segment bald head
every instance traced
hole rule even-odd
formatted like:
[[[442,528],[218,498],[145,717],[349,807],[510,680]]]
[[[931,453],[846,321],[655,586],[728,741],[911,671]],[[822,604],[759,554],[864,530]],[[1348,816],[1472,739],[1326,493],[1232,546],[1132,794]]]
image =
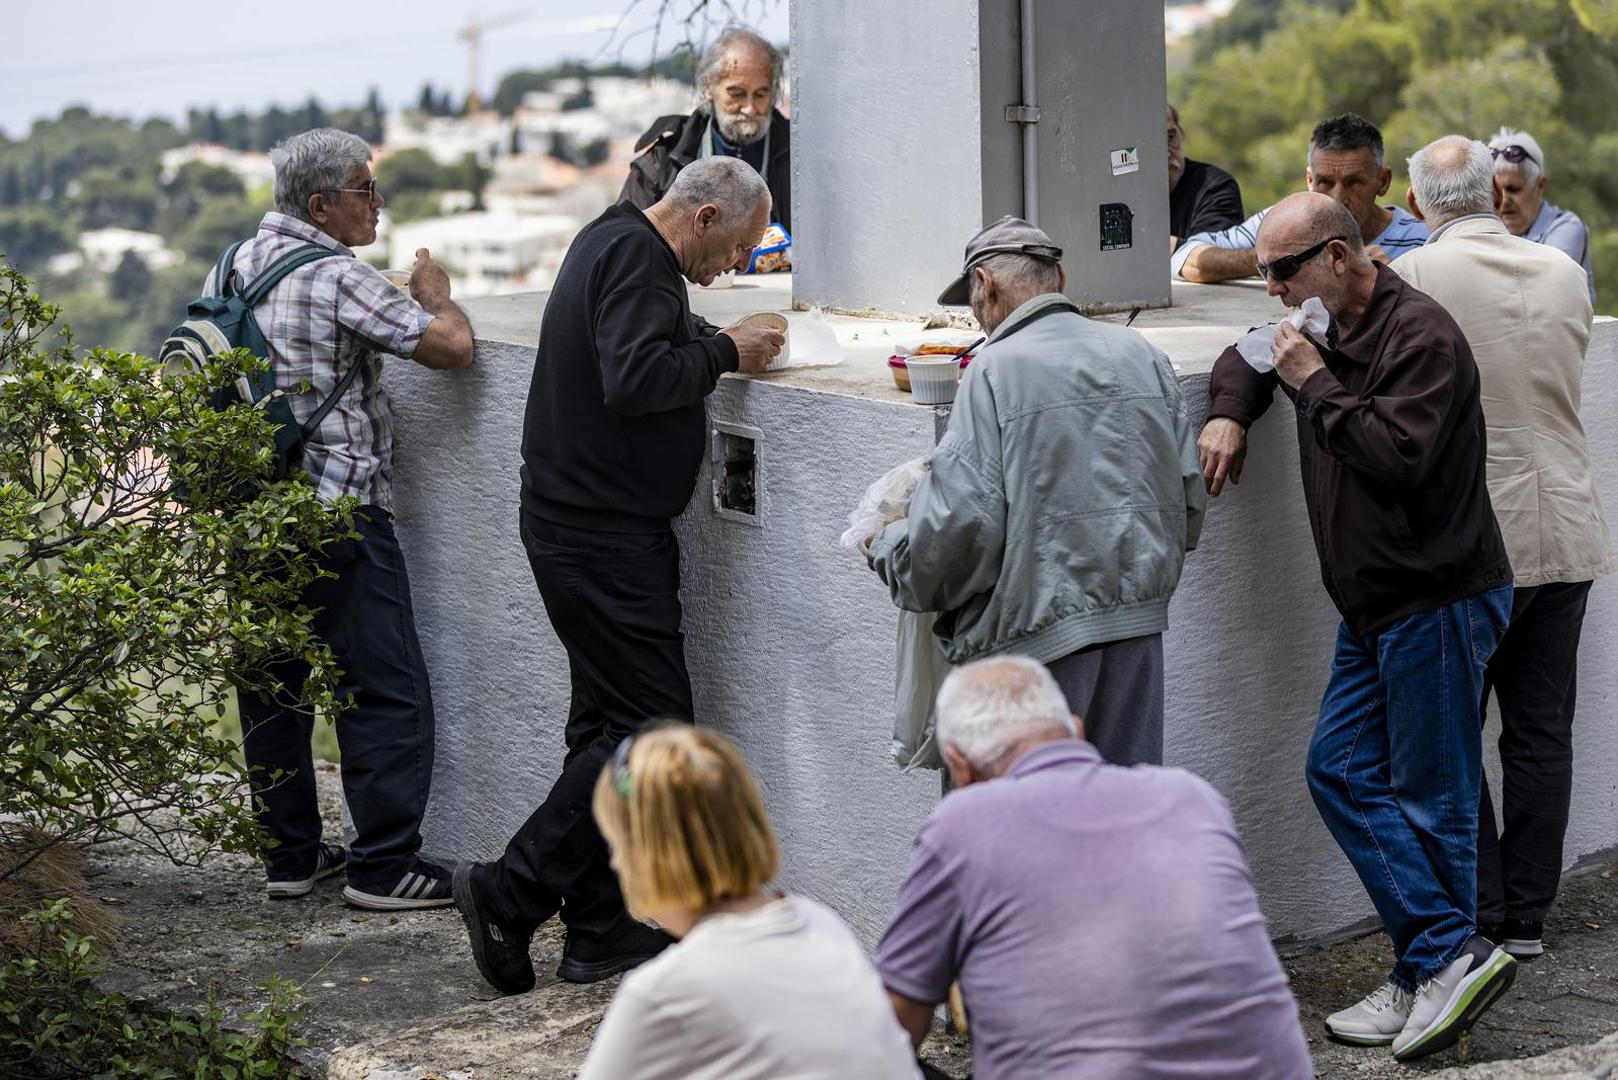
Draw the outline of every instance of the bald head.
[[[1350,212],[1331,197],[1317,192],[1299,192],[1282,199],[1266,215],[1260,227],[1259,237],[1269,235],[1296,249],[1306,248],[1327,239],[1340,238],[1347,244],[1351,253],[1363,255],[1363,243],[1358,225]]]
[[[1493,213],[1494,162],[1488,147],[1476,140],[1459,135],[1448,135],[1430,143],[1411,156],[1408,161],[1413,208],[1426,219],[1429,229],[1434,230],[1459,216]]]

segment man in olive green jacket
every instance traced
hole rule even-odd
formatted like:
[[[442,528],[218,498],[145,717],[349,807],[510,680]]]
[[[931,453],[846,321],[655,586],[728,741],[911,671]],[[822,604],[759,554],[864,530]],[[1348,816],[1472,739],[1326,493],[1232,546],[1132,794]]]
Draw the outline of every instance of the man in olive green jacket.
[[[1613,543],[1603,518],[1579,414],[1582,370],[1593,314],[1583,269],[1563,252],[1513,235],[1493,212],[1493,161],[1487,146],[1461,136],[1446,136],[1410,158],[1410,208],[1430,226],[1429,242],[1393,265],[1395,272],[1445,306],[1469,340],[1478,368],[1487,435],[1487,484],[1517,583],[1511,622],[1487,669],[1501,716],[1504,832],[1497,834],[1489,788],[1483,785],[1480,811],[1478,925],[1513,956],[1539,954],[1543,924],[1559,884],[1572,781],[1572,740],[1578,644],[1592,579],[1615,570]]]
[[[867,555],[901,609],[940,612],[935,631],[946,658],[954,665],[995,654],[1024,654],[1049,666],[1103,757],[1117,764],[1161,763],[1163,716],[1162,634],[1186,553],[1196,545],[1206,498],[1186,404],[1169,360],[1131,329],[1086,319],[1065,296],[1060,247],[1029,223],[1008,216],[981,231],[967,246],[965,269],[938,302],[970,305],[989,337],[963,378],[946,432],[912,498],[908,516],[875,535]]]

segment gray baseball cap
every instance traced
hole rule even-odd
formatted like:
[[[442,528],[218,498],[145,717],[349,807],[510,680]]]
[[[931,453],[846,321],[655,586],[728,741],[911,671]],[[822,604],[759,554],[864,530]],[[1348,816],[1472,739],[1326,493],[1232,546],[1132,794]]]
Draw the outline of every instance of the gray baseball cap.
[[[938,297],[938,304],[960,306],[969,304],[969,280],[972,269],[987,258],[999,254],[1022,254],[1053,263],[1060,263],[1062,251],[1044,231],[1022,219],[1007,215],[980,230],[966,245],[964,267],[960,274]]]

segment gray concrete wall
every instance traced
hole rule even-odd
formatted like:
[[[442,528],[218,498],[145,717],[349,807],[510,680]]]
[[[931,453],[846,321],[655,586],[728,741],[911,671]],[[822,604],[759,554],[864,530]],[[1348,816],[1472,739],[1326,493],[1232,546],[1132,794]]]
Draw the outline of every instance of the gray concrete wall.
[[[940,268],[958,267],[965,242],[981,225],[978,87],[978,0],[820,0],[791,6],[793,133],[794,285],[799,301],[845,310],[907,312],[930,310],[942,286]]]
[[[1076,4],[1063,0],[1035,2],[1039,170],[1039,223],[1064,249],[1069,295],[1089,310],[1115,310],[1136,304],[1163,305],[1170,301],[1170,279],[1162,253],[1167,249],[1168,203],[1164,102],[1165,66],[1162,7],[1125,0]],[[991,221],[1006,213],[1023,214],[1021,139],[1018,127],[1005,121],[1003,105],[1020,100],[1019,0],[983,0],[980,27],[982,101],[983,221]],[[1132,248],[1101,251],[1098,208],[1104,203],[1125,203],[1135,216]],[[1111,150],[1137,146],[1140,160],[1137,172],[1113,175]]]
[[[761,778],[785,854],[784,883],[833,904],[870,943],[882,928],[907,862],[911,835],[937,795],[935,774],[901,776],[889,763],[894,615],[881,584],[834,539],[868,480],[933,443],[934,410],[862,392],[850,371],[836,390],[793,384],[794,377],[723,381],[710,400],[710,418],[759,428],[761,528],[716,516],[706,469],[693,503],[677,526],[684,554],[687,651],[700,719],[736,738]],[[393,362],[386,375],[397,406],[396,508],[439,716],[435,787],[425,833],[429,853],[492,858],[549,787],[559,768],[568,688],[565,660],[545,620],[517,534],[518,447],[541,299],[527,296],[473,304],[480,345],[475,369],[447,375]],[[1320,938],[1372,914],[1361,889],[1312,807],[1300,773],[1338,621],[1321,585],[1299,487],[1294,427],[1283,408],[1255,424],[1244,482],[1216,501],[1171,609],[1167,641],[1167,758],[1208,778],[1232,802],[1274,936]],[[1618,844],[1618,586],[1607,580],[1593,591],[1581,659],[1575,802],[1568,861]],[[1203,325],[1175,326],[1170,312],[1143,315],[1147,335],[1183,367],[1189,399],[1203,407],[1207,367],[1219,344],[1260,319],[1261,292],[1226,286],[1187,290],[1185,311],[1202,313]],[[1597,327],[1585,380],[1585,416],[1605,506],[1618,509],[1618,323],[1604,319]]]

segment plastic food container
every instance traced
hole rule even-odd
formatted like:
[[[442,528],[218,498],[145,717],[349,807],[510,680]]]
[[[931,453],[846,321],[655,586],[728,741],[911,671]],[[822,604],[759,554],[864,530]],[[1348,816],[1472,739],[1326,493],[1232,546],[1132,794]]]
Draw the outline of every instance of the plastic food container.
[[[785,335],[789,330],[789,324],[784,316],[776,312],[757,312],[748,315],[739,320],[739,324],[763,326],[777,331]],[[789,358],[789,343],[784,342],[780,350],[765,370],[772,371],[786,366]]]
[[[906,358],[905,364],[913,397],[917,403],[939,405],[953,402],[961,372],[961,363],[957,357],[945,355],[941,356],[915,356]]]
[[[389,268],[381,271],[384,278],[397,287],[404,290],[408,290],[412,274],[410,270]]]

